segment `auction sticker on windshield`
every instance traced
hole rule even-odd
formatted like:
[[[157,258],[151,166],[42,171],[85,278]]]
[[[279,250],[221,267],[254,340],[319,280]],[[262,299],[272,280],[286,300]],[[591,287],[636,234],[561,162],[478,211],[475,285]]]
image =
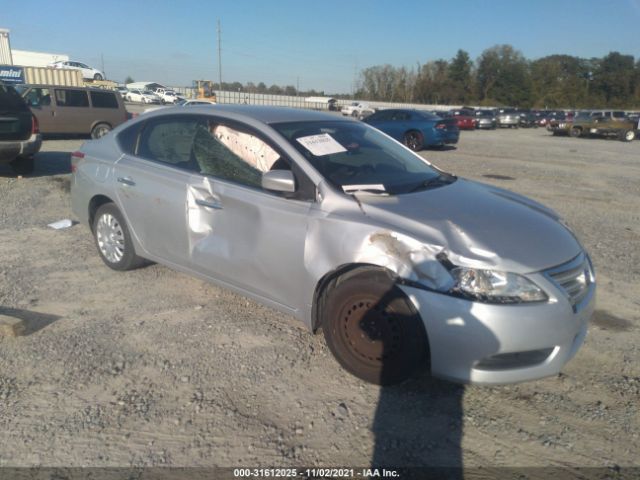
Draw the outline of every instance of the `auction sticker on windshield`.
[[[296,140],[315,156],[321,156],[338,153],[346,152],[347,150],[330,135],[326,133],[297,138]]]

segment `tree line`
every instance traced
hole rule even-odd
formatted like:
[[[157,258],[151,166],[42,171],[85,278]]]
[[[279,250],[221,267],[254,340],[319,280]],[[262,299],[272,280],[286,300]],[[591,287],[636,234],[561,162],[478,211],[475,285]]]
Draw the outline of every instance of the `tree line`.
[[[452,60],[438,59],[412,68],[381,65],[366,68],[360,72],[356,98],[363,100],[430,104],[511,106],[527,108],[614,108],[629,109],[640,108],[640,58],[636,61],[633,56],[612,52],[601,58],[583,58],[566,55],[551,55],[535,60],[527,60],[521,52],[508,45],[498,45],[484,50],[474,63],[466,51],[460,49]]]

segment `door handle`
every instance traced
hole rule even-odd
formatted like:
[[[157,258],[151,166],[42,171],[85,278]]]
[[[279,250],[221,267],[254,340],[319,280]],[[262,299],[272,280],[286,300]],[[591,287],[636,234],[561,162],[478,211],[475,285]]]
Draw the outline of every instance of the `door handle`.
[[[118,177],[117,180],[120,183],[130,186],[135,186],[135,182],[129,177]]]
[[[208,200],[196,199],[195,202],[198,206],[220,210],[224,208],[222,206],[219,202],[212,200]]]

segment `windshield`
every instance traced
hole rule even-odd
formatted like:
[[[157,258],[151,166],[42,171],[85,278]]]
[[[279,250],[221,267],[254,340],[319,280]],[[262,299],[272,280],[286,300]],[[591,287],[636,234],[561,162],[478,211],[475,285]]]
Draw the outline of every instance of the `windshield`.
[[[364,124],[344,121],[322,121],[320,122],[302,122],[273,124],[272,126],[290,142],[312,165],[321,174],[335,187],[343,192],[364,191],[394,195],[408,193],[430,185],[431,181],[441,177],[441,172],[430,166],[423,160],[377,130]]]

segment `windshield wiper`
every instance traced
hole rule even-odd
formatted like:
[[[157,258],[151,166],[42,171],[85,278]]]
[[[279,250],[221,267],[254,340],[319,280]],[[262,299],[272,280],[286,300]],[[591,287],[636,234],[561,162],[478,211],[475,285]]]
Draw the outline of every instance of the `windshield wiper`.
[[[444,173],[429,179],[422,182],[408,192],[410,193],[417,192],[415,191],[431,188],[446,185],[454,182],[458,178],[452,174],[444,174]]]
[[[343,185],[342,188],[345,193],[350,194],[359,192],[363,192],[377,194],[387,194],[389,193],[382,184],[361,184],[359,185]]]

